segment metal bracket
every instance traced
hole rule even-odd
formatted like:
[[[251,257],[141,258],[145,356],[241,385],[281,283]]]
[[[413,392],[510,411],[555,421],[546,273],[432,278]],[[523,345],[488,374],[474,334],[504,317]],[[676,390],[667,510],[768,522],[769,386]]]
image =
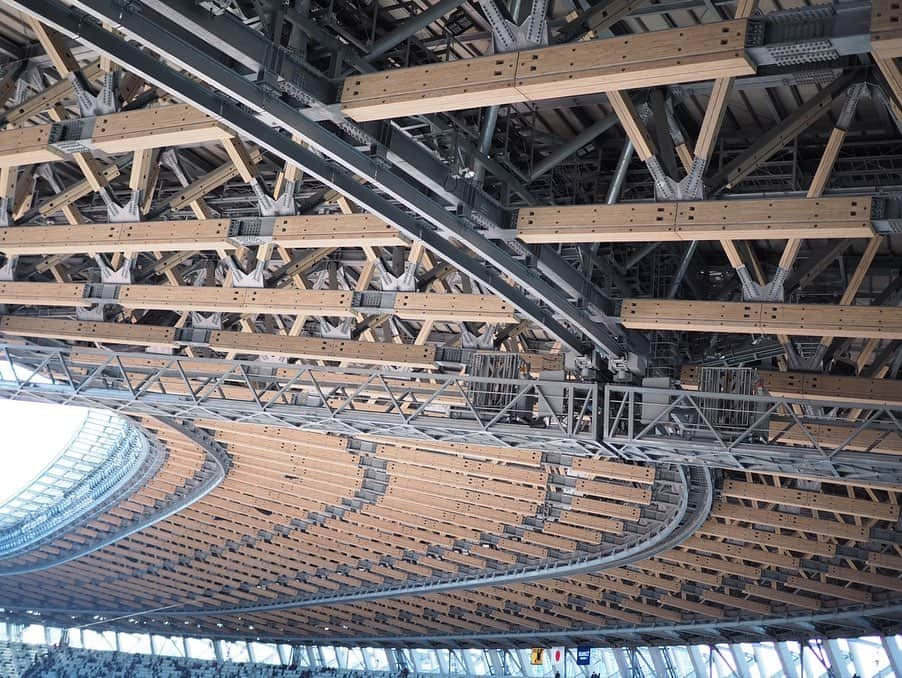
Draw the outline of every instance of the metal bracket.
[[[251,187],[256,196],[258,201],[258,205],[261,215],[265,217],[282,216],[290,216],[296,214],[296,207],[294,197],[294,182],[287,182],[283,191],[279,198],[275,199],[267,194],[264,188],[261,180],[258,178],[251,183]]]
[[[209,330],[196,327],[192,322],[192,327],[184,327],[176,329],[176,340],[180,345],[195,346],[207,346],[210,341],[210,336],[211,332]]]
[[[655,186],[655,192],[656,200],[672,201],[678,199],[675,197],[678,186],[678,182],[676,182],[666,174],[658,158],[654,156],[647,158],[645,163],[653,179]]]
[[[60,193],[63,189],[56,177],[51,164],[47,163],[43,163],[35,166],[35,176],[46,181],[53,191]]]
[[[351,340],[351,328],[352,318],[345,318],[340,322],[334,325],[324,318],[319,317],[320,334],[322,338]]]
[[[678,190],[684,195],[683,199],[690,200],[703,200],[705,196],[705,188],[703,179],[707,163],[707,160],[698,156],[693,156],[693,160],[686,177],[680,183]]]
[[[330,278],[328,266],[315,272],[310,276],[312,280],[311,289],[316,290],[323,290],[330,289],[329,280]],[[350,290],[351,286],[349,285],[347,277],[342,266],[338,266],[336,272],[336,276],[337,289],[346,290]]]
[[[746,47],[748,56],[759,66],[765,65],[796,66],[811,63],[833,61],[841,56],[868,52],[870,44],[870,8],[868,3],[853,2],[810,6],[772,12],[762,17],[755,17],[750,21]]]
[[[851,124],[855,112],[860,99],[864,96],[869,96],[869,87],[867,83],[862,82],[851,85],[847,90],[846,95],[846,100],[835,124],[835,127],[845,130],[847,130]]]
[[[88,308],[82,307],[76,307],[76,319],[83,321],[99,321],[101,322],[105,320],[105,304],[96,304]]]
[[[10,256],[8,255],[4,263],[0,268],[0,281],[5,282],[11,282],[15,280],[15,270],[18,260],[18,256]]]
[[[105,284],[130,284],[133,282],[132,277],[132,267],[133,259],[126,257],[120,267],[115,270],[108,266],[101,255],[95,255],[94,258],[100,270],[101,278],[101,282]]]
[[[288,364],[288,357],[284,355],[272,354],[262,354],[257,357],[257,362],[270,363],[275,363]]]
[[[0,227],[6,227],[10,226],[12,221],[11,216],[12,198],[8,197],[2,197],[0,200]]]
[[[48,138],[48,147],[65,156],[75,153],[89,153],[93,151],[92,140],[94,126],[96,121],[95,117],[86,116],[81,118],[53,123]]]
[[[176,152],[173,148],[168,148],[159,154],[159,164],[173,172],[179,182],[183,187],[188,185],[190,181],[182,168]]]
[[[244,217],[230,219],[227,238],[237,244],[247,247],[265,244],[272,241],[275,223],[275,217]]]
[[[29,87],[35,91],[40,91],[45,88],[40,71],[36,66],[30,64],[19,76],[16,83],[16,88],[11,100],[14,105],[18,105],[22,103],[28,94]]]
[[[467,349],[473,349],[494,350],[494,336],[496,328],[496,324],[487,324],[485,328],[477,335],[469,331],[466,327],[464,323],[459,323],[461,335],[461,347]]]
[[[193,328],[207,330],[222,330],[222,316],[220,312],[215,312],[207,314],[194,311],[190,311],[190,321]]]
[[[69,78],[76,93],[76,101],[82,117],[90,117],[110,114],[116,112],[118,108],[116,93],[116,72],[109,71],[104,74],[103,84],[97,95],[92,95],[87,89],[79,73],[71,73]]]
[[[222,259],[223,266],[232,273],[232,286],[238,288],[262,288],[264,283],[263,277],[266,261],[258,259],[254,270],[250,273],[244,273],[231,256]]]
[[[141,219],[140,209],[141,199],[141,191],[132,191],[131,199],[124,205],[119,205],[112,196],[110,189],[104,186],[99,193],[101,198],[107,207],[108,219],[110,223],[127,223],[139,222]]]
[[[416,281],[415,277],[416,265],[414,262],[405,262],[405,268],[404,273],[400,276],[395,276],[387,271],[381,261],[377,260],[376,265],[379,272],[379,279],[381,287],[385,291],[416,291]]]
[[[504,18],[494,0],[480,0],[480,4],[492,28],[494,53],[498,54],[548,45],[548,33],[547,18],[548,0],[533,0],[530,13],[522,23],[518,25]]]
[[[889,235],[902,234],[902,197],[896,196],[888,196],[884,197],[876,197],[872,199],[871,222],[875,233],[882,235]]]
[[[647,159],[646,164],[655,182],[655,194],[657,200],[673,201],[690,200],[704,200],[704,188],[703,177],[706,163],[702,158],[694,157],[689,173],[682,179],[677,181],[668,176],[664,171],[657,157]]]
[[[630,352],[623,357],[610,359],[608,364],[610,369],[615,372],[614,377],[614,381],[621,383],[631,383],[634,377],[644,377],[647,369],[647,361],[645,357],[632,352]]]
[[[395,308],[396,296],[396,292],[366,291],[361,292],[354,292],[352,300],[351,310],[369,313],[391,313]]]
[[[741,283],[743,298],[746,301],[765,302],[782,302],[784,298],[784,285],[787,273],[786,269],[778,268],[774,277],[768,284],[762,285],[753,281],[749,272],[746,266],[740,266],[736,271]]]

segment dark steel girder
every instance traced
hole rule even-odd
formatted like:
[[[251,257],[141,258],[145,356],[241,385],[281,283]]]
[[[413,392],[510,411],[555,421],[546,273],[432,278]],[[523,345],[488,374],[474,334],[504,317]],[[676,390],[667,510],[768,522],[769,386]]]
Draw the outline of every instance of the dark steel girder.
[[[273,47],[265,36],[248,28],[230,14],[211,16],[186,0],[146,0],[145,4],[158,13],[161,21],[178,16],[177,25],[165,24],[178,36],[185,38],[180,31],[185,28],[207,40],[226,54],[251,67],[268,66],[316,99],[328,104],[333,103],[334,87],[321,76],[314,73],[298,56],[282,50],[275,50],[279,59],[272,58]],[[448,204],[485,228],[484,234],[490,239],[504,231],[510,219],[506,210],[470,182],[452,175],[448,166],[410,136],[387,121],[377,121],[364,126],[365,132],[372,135],[371,141],[375,152]],[[614,336],[620,333],[609,317],[614,307],[599,287],[583,277],[546,244],[537,248],[539,256],[534,262],[539,272],[566,294],[568,298],[584,302],[593,312],[593,317],[607,326]],[[481,167],[490,169],[532,204],[535,200],[520,182],[472,142],[462,139],[459,143],[465,152],[473,156]],[[429,23],[449,10],[450,5],[439,3],[417,16],[399,29],[414,28],[425,20]],[[379,41],[365,59],[347,58],[346,50],[334,45],[353,68],[364,73],[375,71],[369,62],[383,41]],[[320,110],[315,119],[343,120],[344,126],[357,126],[331,106]],[[641,345],[631,347],[635,352],[646,351]],[[292,79],[302,70],[302,80]],[[432,119],[433,124],[442,125],[438,119]],[[459,0],[447,0],[452,3],[460,4]]]
[[[780,149],[789,143],[816,121],[829,112],[834,101],[846,91],[848,87],[862,79],[863,74],[854,71],[839,77],[806,102],[780,123],[758,139],[754,144],[715,174],[705,181],[712,195],[733,187],[750,174]]]
[[[284,160],[302,167],[306,172],[394,226],[464,272],[481,281],[571,349],[583,354],[589,350],[582,336],[588,337],[596,349],[609,356],[623,355],[625,349],[622,340],[597,323],[548,283],[497,245],[488,240],[402,178],[388,170],[265,89],[168,32],[136,11],[135,6],[122,6],[111,0],[86,0],[73,3],[86,13],[146,46],[210,86],[206,86],[182,74],[75,11],[54,0],[8,0],[8,4],[89,45],[153,83],[214,116]],[[352,173],[364,178],[404,205],[405,210],[353,178]],[[295,134],[334,164],[273,128],[272,124]],[[453,244],[452,239],[462,243],[482,260]],[[533,299],[505,279],[505,275],[529,292]],[[557,314],[572,325],[576,333],[556,318]],[[541,299],[547,308],[534,300]]]

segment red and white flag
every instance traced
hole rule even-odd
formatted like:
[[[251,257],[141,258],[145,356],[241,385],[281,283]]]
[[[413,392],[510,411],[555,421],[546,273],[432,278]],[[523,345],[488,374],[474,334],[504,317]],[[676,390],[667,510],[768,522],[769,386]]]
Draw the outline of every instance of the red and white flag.
[[[565,659],[565,647],[553,647],[551,650],[551,657],[553,665],[557,668],[563,667]]]

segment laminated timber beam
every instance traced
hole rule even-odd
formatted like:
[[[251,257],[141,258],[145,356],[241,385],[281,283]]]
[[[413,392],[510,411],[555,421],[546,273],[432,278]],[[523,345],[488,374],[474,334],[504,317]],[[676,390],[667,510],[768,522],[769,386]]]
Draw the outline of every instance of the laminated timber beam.
[[[341,95],[342,111],[354,120],[363,121],[494,105],[517,103],[546,99],[754,74],[756,69],[746,52],[747,20],[740,20],[562,45],[356,76],[347,79]]]
[[[127,223],[57,225],[52,226],[22,225],[0,229],[0,252],[14,256],[109,252],[180,252],[202,250],[230,250],[251,244],[268,243],[289,248],[356,247],[364,246],[377,247],[399,246],[406,244],[396,229],[374,216],[360,213],[343,215],[321,215],[253,218],[154,221]]]
[[[832,375],[809,372],[783,372],[768,370],[757,370],[757,376],[759,385],[773,396],[827,401],[848,400],[886,406],[902,406],[902,386],[898,381],[857,376]],[[695,366],[684,366],[681,371],[680,380],[682,387],[688,390],[697,390],[699,382],[699,368]]]
[[[380,365],[430,369],[440,363],[457,365],[466,361],[467,351],[452,349],[450,358],[442,347],[420,344],[404,344],[216,330],[209,330],[112,322],[103,322],[20,316],[0,316],[0,335],[73,341],[86,341],[120,345],[145,346],[157,349],[190,346],[203,346],[222,352],[318,360],[329,360]],[[529,352],[518,354],[532,373],[563,369],[563,355]]]
[[[874,56],[883,59],[890,59],[902,57],[902,8],[897,0],[871,0],[871,51]]]
[[[889,93],[892,101],[894,113],[898,116],[899,107],[902,106],[902,69],[895,60],[902,56],[902,11],[897,0],[873,0],[871,10],[871,54],[875,63],[883,75],[891,92]]]
[[[859,338],[892,339],[902,338],[902,308],[888,307],[815,305],[809,304],[786,304],[636,299],[624,300],[620,319],[626,328],[637,329],[706,332],[782,334],[792,336],[825,336]]]
[[[258,288],[242,288],[142,285],[129,284],[121,285],[66,283],[0,282],[0,298],[4,303],[41,306],[84,307],[96,304],[116,304],[129,309],[152,309],[156,310],[307,315],[353,317],[356,313],[389,314],[408,320],[432,319],[463,322],[516,323],[512,306],[496,296],[486,295],[377,292],[356,293],[338,290],[309,290]]]
[[[98,151],[111,154],[128,153],[145,149],[215,142],[230,138],[234,135],[214,118],[188,104],[173,105],[112,114],[93,118],[76,119],[55,123],[0,131],[0,167],[17,167],[25,165],[66,160],[71,153]]]
[[[517,219],[517,236],[525,243],[645,242],[677,241],[830,238],[869,238],[875,236],[871,220],[871,197],[837,197],[812,199],[771,199],[605,204],[574,206],[526,208],[520,210]]]
[[[204,345],[217,351],[259,355],[268,355],[317,360],[343,360],[381,365],[398,365],[411,368],[433,368],[436,363],[436,350],[435,346],[341,340],[227,331],[182,330],[178,328],[109,322],[91,322],[44,318],[6,316],[0,318],[0,334],[6,336],[99,342],[113,344],[174,348],[184,345]]]
[[[813,441],[822,448],[833,449],[840,447],[856,452],[865,452],[884,455],[902,455],[902,434],[899,430],[877,429],[862,429],[858,423],[844,424],[798,423],[785,420],[773,419],[769,422],[769,434],[771,439],[781,444],[791,444],[810,447]]]

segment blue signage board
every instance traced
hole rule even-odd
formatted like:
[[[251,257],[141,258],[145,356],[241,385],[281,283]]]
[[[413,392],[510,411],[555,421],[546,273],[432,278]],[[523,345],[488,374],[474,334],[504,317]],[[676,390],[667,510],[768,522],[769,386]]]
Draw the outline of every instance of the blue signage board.
[[[591,647],[577,647],[577,659],[576,663],[580,666],[587,666],[591,664]]]

